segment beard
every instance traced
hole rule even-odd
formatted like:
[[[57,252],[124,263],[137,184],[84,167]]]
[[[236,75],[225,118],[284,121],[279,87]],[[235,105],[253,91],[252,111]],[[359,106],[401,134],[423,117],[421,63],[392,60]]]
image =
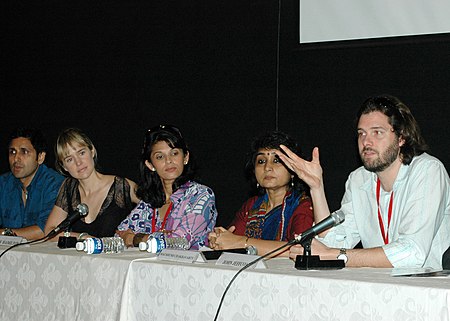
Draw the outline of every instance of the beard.
[[[382,154],[378,153],[379,157],[372,160],[365,160],[363,157],[363,153],[366,151],[372,151],[377,152],[370,148],[365,148],[360,152],[360,156],[363,163],[365,169],[371,172],[380,172],[384,170],[390,166],[396,160],[399,155],[400,148],[397,140],[387,147],[387,148]]]

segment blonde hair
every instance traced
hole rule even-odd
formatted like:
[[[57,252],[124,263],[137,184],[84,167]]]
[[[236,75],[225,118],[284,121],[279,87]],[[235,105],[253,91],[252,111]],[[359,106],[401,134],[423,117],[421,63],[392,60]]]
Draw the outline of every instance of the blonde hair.
[[[68,128],[59,134],[56,144],[55,149],[55,153],[57,157],[56,164],[56,168],[59,172],[64,173],[66,172],[63,165],[62,161],[69,153],[68,146],[73,146],[75,143],[86,147],[93,152],[94,164],[97,165],[97,155],[95,147],[91,140],[84,132],[77,128]]]

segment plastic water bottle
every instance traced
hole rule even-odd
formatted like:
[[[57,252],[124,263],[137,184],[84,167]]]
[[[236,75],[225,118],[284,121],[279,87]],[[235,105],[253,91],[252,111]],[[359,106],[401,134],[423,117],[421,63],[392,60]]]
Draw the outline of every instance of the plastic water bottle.
[[[77,242],[76,247],[77,250],[86,252],[88,254],[111,253],[119,253],[123,251],[125,247],[123,239],[119,237],[106,237],[102,238],[89,238],[83,241]]]
[[[188,250],[190,247],[190,242],[186,238],[182,237],[167,237],[164,233],[158,232],[157,233],[153,233],[149,235],[149,239],[145,242],[140,242],[139,247],[140,251],[146,251],[152,253],[158,253],[166,248]]]

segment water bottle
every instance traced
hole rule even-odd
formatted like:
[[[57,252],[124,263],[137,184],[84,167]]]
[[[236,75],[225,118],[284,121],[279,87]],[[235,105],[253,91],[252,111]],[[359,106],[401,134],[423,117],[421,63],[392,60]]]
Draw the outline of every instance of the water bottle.
[[[149,235],[149,239],[145,242],[140,242],[139,247],[140,251],[146,251],[152,253],[158,253],[166,248],[188,250],[190,247],[190,242],[184,237],[168,237],[163,233],[157,232]]]
[[[123,251],[125,247],[123,239],[119,237],[106,237],[102,238],[89,238],[83,241],[77,242],[76,247],[77,250],[86,252],[88,254],[111,253],[119,253]]]

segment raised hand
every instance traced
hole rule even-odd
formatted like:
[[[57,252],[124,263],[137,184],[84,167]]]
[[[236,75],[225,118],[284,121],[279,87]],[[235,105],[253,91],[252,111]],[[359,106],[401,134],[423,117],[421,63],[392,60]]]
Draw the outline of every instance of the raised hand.
[[[322,178],[323,172],[322,168],[320,164],[319,155],[319,151],[318,147],[314,147],[312,154],[312,161],[307,161],[298,156],[287,147],[283,145],[280,145],[281,150],[287,154],[285,154],[280,151],[275,152],[288,168],[295,172],[299,178],[305,182],[311,189],[315,189],[323,187],[323,182]]]

